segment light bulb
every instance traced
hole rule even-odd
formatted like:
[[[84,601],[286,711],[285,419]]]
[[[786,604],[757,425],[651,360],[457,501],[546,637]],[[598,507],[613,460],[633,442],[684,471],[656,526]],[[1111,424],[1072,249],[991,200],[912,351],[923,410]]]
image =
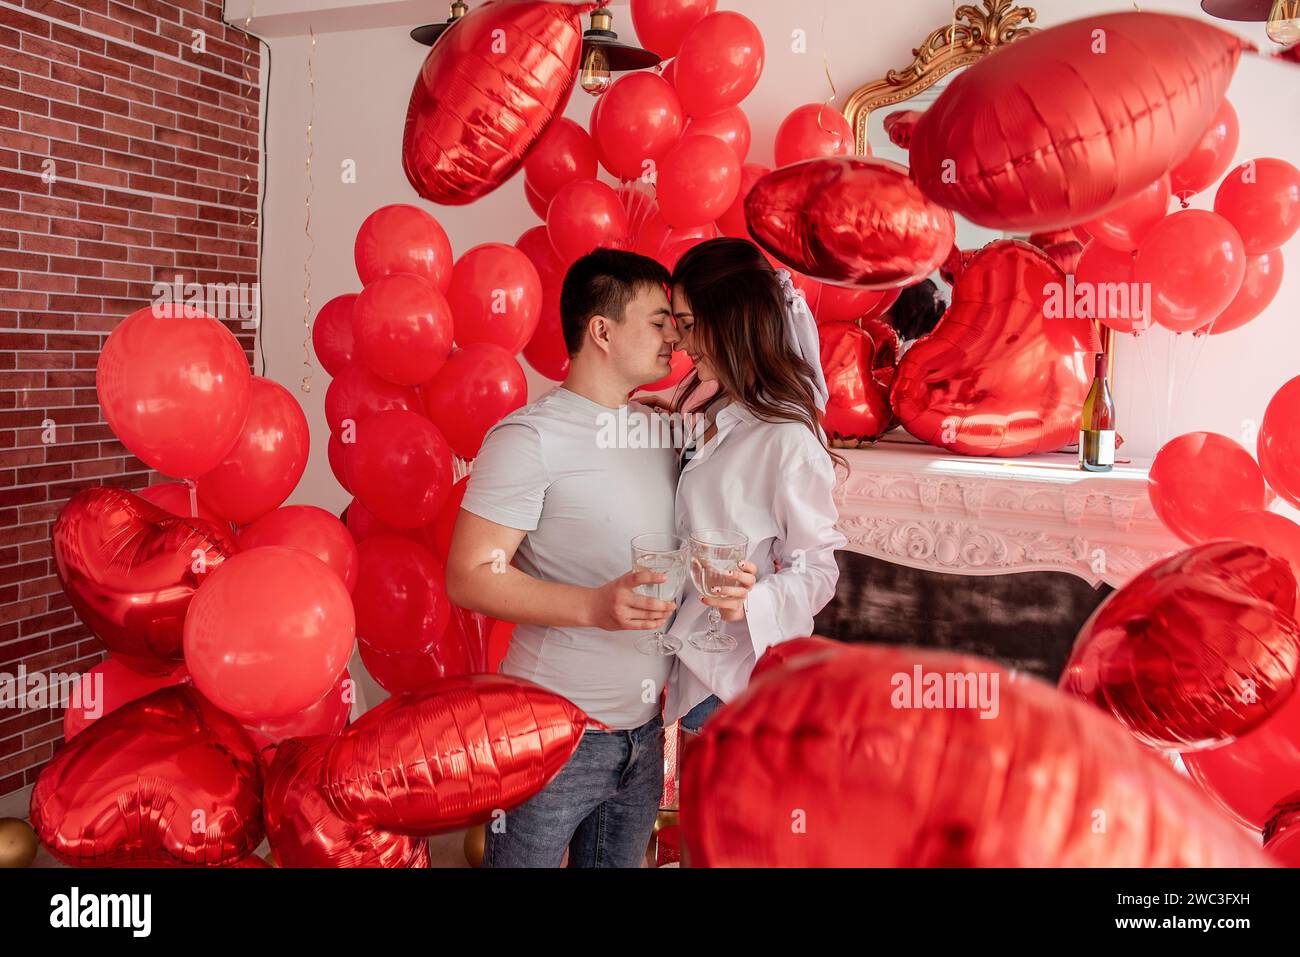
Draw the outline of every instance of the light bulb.
[[[1267,24],[1267,34],[1271,40],[1280,44],[1288,45],[1300,42],[1300,0],[1274,0]]]
[[[611,85],[611,77],[608,60],[605,52],[600,46],[592,45],[584,56],[579,78],[580,85],[587,92],[595,96],[602,94]]]

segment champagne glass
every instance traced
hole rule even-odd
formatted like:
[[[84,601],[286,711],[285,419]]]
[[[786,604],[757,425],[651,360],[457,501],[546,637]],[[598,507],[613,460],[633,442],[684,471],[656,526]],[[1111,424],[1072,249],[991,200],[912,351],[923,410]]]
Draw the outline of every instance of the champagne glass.
[[[663,583],[650,583],[637,586],[637,593],[667,601],[677,602],[685,585],[688,546],[685,541],[674,535],[647,533],[635,537],[631,540],[632,562],[635,570],[655,572],[664,575],[666,579]],[[661,629],[652,634],[639,638],[636,643],[637,650],[647,655],[667,656],[675,654],[683,646],[679,638],[668,635]]]
[[[711,598],[713,586],[730,586],[735,580],[727,574],[738,571],[738,565],[747,558],[748,540],[746,536],[729,529],[701,529],[691,533],[689,547],[691,580],[701,595]],[[721,626],[721,612],[715,607],[709,606],[708,629],[687,635],[687,641],[694,647],[704,652],[721,653],[737,648],[736,638],[724,632]]]

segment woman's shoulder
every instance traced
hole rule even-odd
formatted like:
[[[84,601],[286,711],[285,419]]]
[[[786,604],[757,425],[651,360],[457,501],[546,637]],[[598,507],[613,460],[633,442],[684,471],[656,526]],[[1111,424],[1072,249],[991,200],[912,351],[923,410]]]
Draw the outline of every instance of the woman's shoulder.
[[[819,437],[804,422],[787,420],[765,420],[755,418],[752,427],[752,440],[765,448],[768,455],[778,458],[784,463],[791,464],[801,461],[816,464],[824,460],[829,468],[830,459]]]

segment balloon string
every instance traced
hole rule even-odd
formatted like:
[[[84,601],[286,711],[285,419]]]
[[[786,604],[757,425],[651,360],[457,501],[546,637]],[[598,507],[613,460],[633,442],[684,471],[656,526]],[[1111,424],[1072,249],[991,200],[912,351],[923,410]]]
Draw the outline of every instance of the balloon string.
[[[309,85],[309,116],[306,129],[307,152],[305,166],[307,185],[305,201],[306,214],[304,232],[308,242],[308,250],[304,262],[304,316],[303,362],[304,370],[300,388],[305,393],[310,393],[312,382],[311,344],[311,262],[314,251],[314,238],[311,231],[311,202],[314,186],[312,175],[312,160],[314,152],[313,132],[315,105],[314,59],[316,43],[314,31],[309,24],[310,45],[307,62]]]
[[[1160,445],[1161,429],[1161,415],[1159,406],[1155,399],[1157,392],[1155,382],[1147,355],[1149,349],[1148,342],[1150,336],[1143,336],[1135,330],[1134,334],[1135,344],[1134,350],[1137,355],[1147,387],[1147,392],[1153,398],[1150,407],[1155,413],[1155,420],[1157,444]]]
[[[1172,333],[1167,352],[1168,356],[1166,402],[1166,430],[1171,433],[1174,410],[1174,397],[1176,389],[1178,341],[1181,333]]]
[[[191,518],[197,518],[197,498],[196,483],[194,479],[186,479],[185,482],[188,490]]]

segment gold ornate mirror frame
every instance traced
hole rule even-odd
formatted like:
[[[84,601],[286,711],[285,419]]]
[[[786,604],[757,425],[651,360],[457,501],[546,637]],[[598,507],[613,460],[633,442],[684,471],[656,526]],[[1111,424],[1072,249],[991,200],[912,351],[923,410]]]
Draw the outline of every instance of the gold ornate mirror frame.
[[[1008,44],[1031,34],[1037,14],[1033,8],[1015,4],[1014,0],[982,0],[982,9],[973,4],[964,4],[955,8],[953,22],[933,31],[921,46],[912,50],[914,60],[902,70],[890,70],[884,78],[870,82],[860,87],[849,96],[843,112],[854,129],[856,153],[864,155],[867,145],[867,126],[870,113],[880,107],[903,102],[928,89],[944,76],[961,67],[969,65]]]

